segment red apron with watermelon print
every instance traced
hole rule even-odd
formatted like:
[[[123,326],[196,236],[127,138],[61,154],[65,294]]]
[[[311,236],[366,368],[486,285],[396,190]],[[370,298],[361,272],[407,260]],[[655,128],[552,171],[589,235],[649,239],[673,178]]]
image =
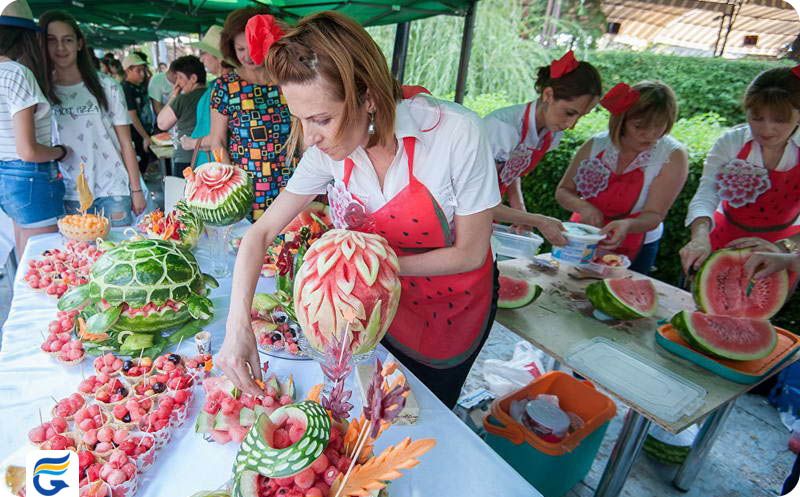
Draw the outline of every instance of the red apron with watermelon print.
[[[800,234],[800,226],[793,225],[800,214],[800,155],[799,153],[797,165],[786,171],[768,170],[769,188],[744,206],[733,207],[727,199],[722,202],[722,212],[716,211],[714,215],[715,226],[709,236],[713,251],[724,247],[734,240],[747,237],[757,237],[772,242]],[[753,141],[748,141],[737,154],[737,159],[745,161],[752,150]]]
[[[618,174],[612,170],[609,175],[606,188],[587,200],[604,215],[603,225],[615,220],[638,217],[638,213],[632,213],[644,186],[644,173],[643,168],[637,168],[622,174]],[[614,251],[615,253],[625,255],[632,261],[636,259],[645,239],[646,233],[632,233],[627,235],[620,245]],[[575,212],[570,216],[570,221],[577,222],[582,221],[579,213]],[[603,159],[604,149],[596,156],[598,160]]]
[[[464,361],[477,349],[489,327],[488,321],[493,300],[493,258],[490,250],[482,266],[474,270],[457,274],[436,276],[401,276],[402,291],[398,310],[386,336],[390,344],[416,361],[433,368],[450,368]],[[349,225],[348,229],[373,232],[384,237],[399,256],[411,255],[452,245],[452,233],[438,202],[425,185],[413,175],[415,137],[404,137],[403,144],[408,160],[409,184],[385,205],[357,224]],[[344,163],[343,185],[347,189],[355,163],[348,157]]]
[[[507,161],[498,166],[498,180],[500,188],[501,196],[504,195],[512,183],[518,178],[524,177],[534,171],[540,161],[548,151],[553,139],[551,131],[547,131],[540,140],[536,149],[527,146],[525,142],[529,129],[529,120],[532,101],[526,105],[522,120],[521,139],[510,155]]]

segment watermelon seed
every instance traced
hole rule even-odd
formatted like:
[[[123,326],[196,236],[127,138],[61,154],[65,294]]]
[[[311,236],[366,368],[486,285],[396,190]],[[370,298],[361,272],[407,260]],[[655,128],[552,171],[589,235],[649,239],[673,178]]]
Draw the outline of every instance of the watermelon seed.
[[[383,230],[380,230],[381,235],[382,234],[386,234],[387,233]]]
[[[397,218],[393,215],[390,215],[391,220],[392,219],[396,219]]]
[[[404,236],[408,236],[409,234],[409,233],[404,231],[403,233],[402,231],[403,235]]]
[[[419,222],[418,219],[414,218],[412,218],[412,222],[417,223]]]
[[[429,295],[425,297],[429,300],[432,300],[432,296]]]
[[[424,236],[428,236],[429,234],[429,232],[422,232],[423,237]]]
[[[453,292],[454,291],[452,287],[448,287],[448,291],[451,292]]]
[[[416,285],[414,281],[412,279],[410,282],[409,280],[409,285],[412,287],[416,287]]]
[[[435,292],[437,293],[437,295],[441,296],[444,294],[440,291]]]
[[[422,245],[422,242],[418,241],[414,243],[418,244],[416,245]]]
[[[425,277],[425,280],[429,282],[430,282],[432,281],[430,277]]]
[[[450,309],[454,308],[454,305],[451,301],[449,304],[448,302],[448,306]]]
[[[452,325],[452,321],[449,319],[447,319],[447,321],[448,325]]]
[[[429,327],[429,322],[427,321],[425,321],[425,327]]]
[[[437,318],[437,314],[434,310],[433,314],[433,318],[435,319]]]
[[[419,303],[418,301],[412,301],[412,304],[416,306],[420,304]]]
[[[465,295],[471,295],[471,293],[467,290],[463,293],[465,293]]]

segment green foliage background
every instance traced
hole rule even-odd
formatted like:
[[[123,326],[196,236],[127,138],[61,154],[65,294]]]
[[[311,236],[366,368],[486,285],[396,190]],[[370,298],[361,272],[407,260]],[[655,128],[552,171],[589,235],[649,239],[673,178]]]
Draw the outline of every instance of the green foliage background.
[[[678,283],[681,271],[678,251],[688,239],[689,233],[684,224],[687,207],[698,185],[706,155],[717,138],[730,126],[745,121],[740,103],[746,87],[755,76],[764,70],[791,62],[732,60],[704,57],[685,57],[647,52],[597,51],[590,49],[596,26],[588,27],[566,22],[559,25],[560,39],[567,39],[579,58],[593,63],[601,72],[606,90],[621,80],[630,83],[648,79],[661,80],[674,88],[678,99],[681,114],[671,134],[687,146],[690,158],[690,175],[684,188],[664,222],[665,228],[654,276],[673,285]],[[530,100],[534,95],[533,85],[537,68],[562,55],[568,47],[545,49],[536,35],[542,19],[534,9],[526,11],[518,0],[482,0],[478,5],[474,39],[469,68],[465,105],[483,116],[495,109]],[[464,19],[440,16],[412,23],[404,83],[423,85],[440,98],[453,99]],[[554,190],[577,148],[587,139],[607,126],[608,114],[601,108],[580,120],[575,129],[566,132],[558,149],[548,153],[534,173],[523,179],[524,196],[529,210],[563,219],[569,216],[554,200]],[[800,318],[800,293],[796,293],[776,320],[777,324],[796,329]],[[368,28],[390,61],[392,57],[394,26]]]

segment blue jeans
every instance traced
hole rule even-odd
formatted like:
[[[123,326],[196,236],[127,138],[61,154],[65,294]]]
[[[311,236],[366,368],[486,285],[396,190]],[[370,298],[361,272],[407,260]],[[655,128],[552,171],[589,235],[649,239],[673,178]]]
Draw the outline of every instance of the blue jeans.
[[[110,219],[112,227],[129,226],[133,223],[134,219],[132,212],[132,204],[130,195],[124,196],[114,196],[100,197],[96,198],[88,210],[89,213],[102,214]],[[79,201],[71,200],[64,200],[64,208],[68,214],[78,213],[80,206]]]
[[[654,267],[660,244],[660,239],[643,245],[639,253],[632,263],[629,269],[648,276]]]
[[[59,174],[57,162],[35,163],[18,160],[11,161],[0,161],[0,207],[20,228],[35,228],[56,225],[58,217],[64,214],[63,201],[65,190],[64,183]]]

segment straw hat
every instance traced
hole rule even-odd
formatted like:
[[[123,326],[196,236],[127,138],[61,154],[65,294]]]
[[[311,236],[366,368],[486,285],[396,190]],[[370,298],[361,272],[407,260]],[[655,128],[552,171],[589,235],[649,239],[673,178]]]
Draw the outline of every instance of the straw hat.
[[[190,43],[191,46],[208,53],[221,60],[224,58],[219,47],[220,46],[221,34],[223,27],[218,25],[212,25],[199,42]]]
[[[17,27],[37,31],[41,30],[34,21],[32,12],[28,4],[25,0],[0,0],[0,26],[4,26]]]
[[[125,56],[122,62],[122,67],[126,70],[131,67],[136,66],[143,65],[147,65],[145,61],[136,54],[130,54]]]

